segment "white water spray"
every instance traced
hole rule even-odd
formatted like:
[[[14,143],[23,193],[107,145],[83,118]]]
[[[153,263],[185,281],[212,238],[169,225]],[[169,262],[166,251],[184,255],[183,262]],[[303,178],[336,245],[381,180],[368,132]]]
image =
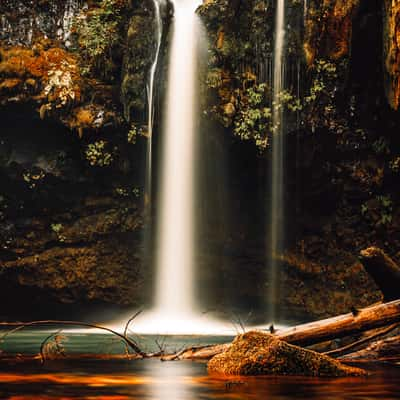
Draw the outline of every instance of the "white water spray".
[[[270,224],[270,230],[269,245],[270,249],[269,266],[269,317],[273,322],[276,318],[276,305],[278,290],[278,264],[277,257],[281,254],[282,250],[284,217],[284,196],[283,192],[284,170],[284,144],[283,111],[281,101],[281,94],[284,87],[284,71],[285,25],[285,0],[277,0],[275,28],[274,65],[273,80],[273,117],[274,133],[272,141],[271,207],[270,212],[271,217]]]

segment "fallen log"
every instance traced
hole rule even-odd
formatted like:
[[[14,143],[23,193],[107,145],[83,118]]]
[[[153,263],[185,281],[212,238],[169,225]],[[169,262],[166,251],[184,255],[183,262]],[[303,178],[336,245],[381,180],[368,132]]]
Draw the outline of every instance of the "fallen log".
[[[314,322],[275,332],[276,337],[291,344],[305,347],[333,339],[346,337],[370,330],[388,326],[400,322],[400,300],[371,306],[360,310],[355,313],[350,313]],[[187,349],[183,350],[176,354],[163,358],[167,360],[199,359],[206,360],[229,349],[231,343],[227,343],[222,345],[208,346]]]
[[[360,260],[365,269],[372,278],[384,296],[384,301],[390,301],[398,299],[400,296],[400,267],[382,250],[376,247],[370,247],[360,252]]]
[[[293,327],[276,333],[278,338],[292,344],[302,346],[306,346],[334,339],[353,335],[362,332],[394,324],[400,321],[400,300],[367,307],[354,313],[350,313],[326,319]]]
[[[339,359],[348,362],[359,361],[363,361],[367,362],[374,361],[389,362],[387,361],[396,362],[400,362],[400,336],[397,336],[385,339],[372,343],[367,347],[358,351],[348,354]]]

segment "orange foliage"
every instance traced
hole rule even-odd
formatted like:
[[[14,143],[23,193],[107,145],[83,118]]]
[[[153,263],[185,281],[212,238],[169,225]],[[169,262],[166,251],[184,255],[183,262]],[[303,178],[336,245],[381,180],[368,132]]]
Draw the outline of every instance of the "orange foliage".
[[[2,85],[9,85],[17,80],[24,79],[28,81],[33,78],[38,79],[45,85],[49,79],[49,72],[54,70],[63,69],[63,65],[69,65],[68,69],[74,81],[80,83],[80,77],[77,60],[73,55],[62,49],[55,47],[47,49],[39,48],[29,49],[17,46],[5,49],[0,48],[0,81]],[[74,89],[76,99],[80,99],[80,89],[78,84]],[[2,77],[4,80],[1,82]]]
[[[80,108],[76,113],[76,120],[77,126],[84,127],[90,127],[94,121],[95,117],[90,109],[86,108]]]
[[[6,91],[10,91],[18,87],[22,82],[22,80],[17,78],[9,78],[11,79],[6,79],[2,82],[0,84],[0,92]]]

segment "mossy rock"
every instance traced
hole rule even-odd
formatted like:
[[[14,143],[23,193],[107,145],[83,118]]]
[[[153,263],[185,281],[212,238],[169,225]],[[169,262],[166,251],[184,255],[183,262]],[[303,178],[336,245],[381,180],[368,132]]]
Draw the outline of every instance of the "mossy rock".
[[[228,375],[299,375],[328,377],[361,376],[367,373],[360,369],[343,365],[343,364],[329,357],[310,350],[304,349],[284,342],[269,334],[257,331],[253,331],[237,336],[228,350],[212,358],[208,364],[208,372],[220,373]]]

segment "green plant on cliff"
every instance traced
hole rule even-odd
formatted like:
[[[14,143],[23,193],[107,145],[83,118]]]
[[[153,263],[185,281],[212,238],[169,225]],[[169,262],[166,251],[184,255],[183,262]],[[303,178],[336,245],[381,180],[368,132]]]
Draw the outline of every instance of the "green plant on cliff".
[[[264,83],[248,88],[243,96],[240,101],[240,111],[235,120],[234,133],[243,140],[254,140],[257,147],[262,150],[266,148],[268,144],[268,135],[272,129],[272,114],[271,109],[268,105],[267,90],[267,85]]]
[[[62,233],[63,228],[64,228],[62,224],[60,223],[54,223],[50,225],[53,232],[57,235],[57,237],[60,242],[64,242],[66,239],[66,238]]]
[[[91,166],[96,166],[101,167],[110,166],[113,161],[113,154],[107,150],[107,141],[102,140],[89,144],[85,152],[86,158]]]
[[[392,200],[389,196],[383,195],[379,195],[374,198],[366,202],[361,205],[361,213],[372,226],[380,227],[389,225],[392,221],[393,208],[393,204]]]
[[[400,156],[398,156],[391,160],[389,166],[391,170],[395,173],[399,173],[400,171]]]
[[[104,78],[109,76],[113,69],[114,65],[112,55],[113,48],[119,44],[119,29],[122,18],[122,2],[117,0],[102,0],[98,6],[89,12],[80,14],[75,21],[75,30],[77,34],[81,57],[83,61],[82,73],[87,74],[98,74]]]
[[[138,135],[142,135],[143,134],[141,129],[139,128],[134,124],[132,124],[129,130],[127,135],[127,139],[128,143],[132,144],[136,144],[137,138]]]

